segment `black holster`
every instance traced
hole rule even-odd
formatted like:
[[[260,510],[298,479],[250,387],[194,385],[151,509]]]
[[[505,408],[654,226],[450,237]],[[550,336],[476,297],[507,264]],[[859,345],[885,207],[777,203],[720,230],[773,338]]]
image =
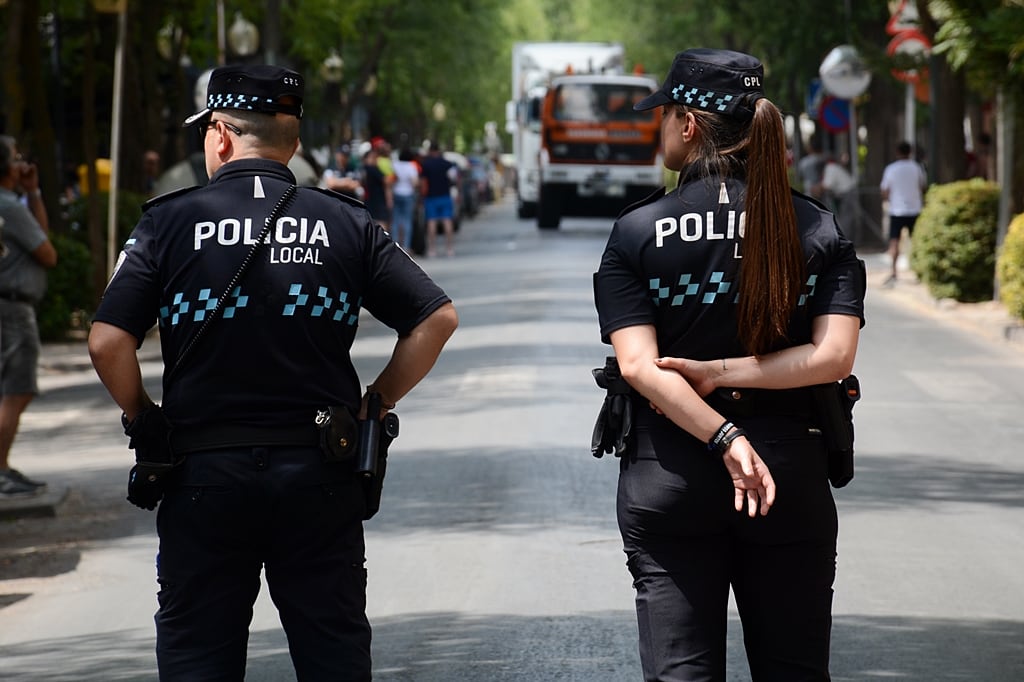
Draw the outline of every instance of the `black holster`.
[[[320,431],[320,445],[326,462],[348,464],[361,479],[365,504],[364,520],[370,519],[379,511],[389,446],[399,433],[399,419],[397,415],[389,412],[381,420],[375,419],[381,408],[380,394],[369,394],[367,404],[367,419],[357,421],[350,410],[344,406],[330,406],[319,411],[315,422]]]
[[[822,431],[826,446],[828,461],[828,476],[833,487],[840,488],[848,484],[854,476],[854,443],[853,406],[861,397],[859,381],[856,376],[851,375],[842,381],[812,386],[817,421]]]
[[[615,356],[608,356],[604,367],[593,369],[592,373],[599,387],[606,389],[607,393],[597,419],[592,436],[591,450],[593,457],[600,458],[606,453],[612,453],[619,458],[631,449],[633,441],[633,389],[622,377]]]

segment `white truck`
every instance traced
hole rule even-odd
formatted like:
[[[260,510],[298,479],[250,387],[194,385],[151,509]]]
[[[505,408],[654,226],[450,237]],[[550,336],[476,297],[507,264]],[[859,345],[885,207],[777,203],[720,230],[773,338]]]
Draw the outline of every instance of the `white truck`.
[[[514,45],[512,55],[512,97],[506,106],[506,130],[512,135],[516,172],[517,210],[520,218],[531,218],[537,215],[540,191],[541,111],[544,98],[552,79],[558,75],[568,73],[624,73],[624,47],[618,43],[596,42],[519,42]]]

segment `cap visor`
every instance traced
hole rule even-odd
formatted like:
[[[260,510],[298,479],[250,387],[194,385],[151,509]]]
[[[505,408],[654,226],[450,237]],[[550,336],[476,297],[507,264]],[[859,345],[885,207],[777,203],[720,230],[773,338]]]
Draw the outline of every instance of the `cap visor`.
[[[647,110],[673,102],[663,91],[658,90],[634,105],[633,109],[637,111]]]
[[[193,125],[211,114],[211,110],[208,108],[206,108],[201,111],[194,114],[185,119],[181,127],[188,127]]]

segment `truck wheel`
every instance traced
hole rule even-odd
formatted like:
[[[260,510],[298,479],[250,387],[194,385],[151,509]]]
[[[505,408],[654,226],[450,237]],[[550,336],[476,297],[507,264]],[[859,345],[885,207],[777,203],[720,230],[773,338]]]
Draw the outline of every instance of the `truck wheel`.
[[[532,219],[536,217],[537,213],[537,202],[520,202],[517,208],[517,214],[519,219]]]
[[[537,216],[538,227],[541,229],[558,229],[561,216],[561,192],[556,188],[549,186],[542,186],[541,190]]]

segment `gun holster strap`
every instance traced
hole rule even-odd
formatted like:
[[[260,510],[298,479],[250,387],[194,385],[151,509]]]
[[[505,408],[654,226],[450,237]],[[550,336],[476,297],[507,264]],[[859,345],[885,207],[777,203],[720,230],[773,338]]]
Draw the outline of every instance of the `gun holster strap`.
[[[311,423],[309,424],[286,427],[260,427],[241,425],[224,424],[195,428],[175,428],[170,435],[171,449],[174,454],[178,455],[207,450],[255,446],[282,446],[319,447],[320,438],[318,429]]]
[[[728,418],[751,416],[787,416],[803,418],[811,418],[814,414],[811,390],[806,388],[777,390],[742,388],[720,388],[708,395],[705,399],[709,405]]]

